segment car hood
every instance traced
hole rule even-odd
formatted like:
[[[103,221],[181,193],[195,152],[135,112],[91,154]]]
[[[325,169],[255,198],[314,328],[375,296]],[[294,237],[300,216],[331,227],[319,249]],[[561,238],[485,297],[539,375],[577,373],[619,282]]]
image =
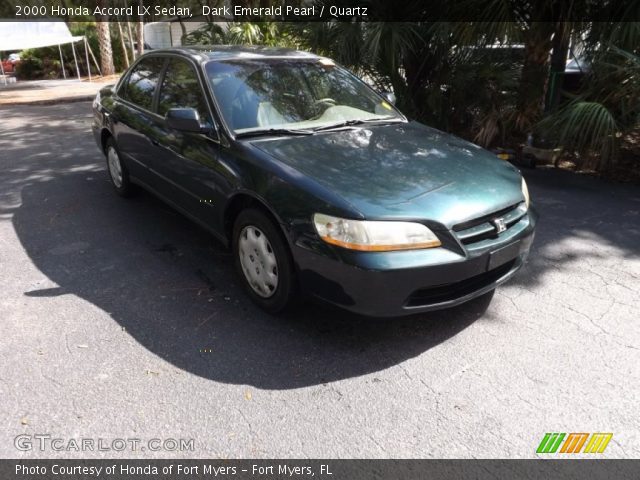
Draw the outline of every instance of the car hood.
[[[353,205],[365,218],[378,219],[430,220],[446,228],[494,212],[523,201],[520,174],[516,168],[487,151],[469,142],[415,122],[396,124],[371,126],[318,133],[314,135],[281,138],[257,139],[250,142],[257,148],[314,180]]]

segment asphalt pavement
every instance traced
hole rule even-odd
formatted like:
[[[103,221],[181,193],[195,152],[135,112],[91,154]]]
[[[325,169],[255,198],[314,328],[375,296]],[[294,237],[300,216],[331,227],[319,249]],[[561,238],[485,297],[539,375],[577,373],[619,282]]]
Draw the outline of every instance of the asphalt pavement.
[[[161,457],[459,458],[532,457],[545,432],[613,432],[613,437],[602,458],[640,458],[640,188],[550,169],[524,171],[541,218],[529,264],[510,282],[494,293],[453,309],[401,319],[367,319],[307,302],[285,316],[264,315],[247,300],[235,275],[230,255],[207,233],[146,192],[126,201],[114,194],[106,176],[105,161],[92,139],[90,102],[57,105],[0,107],[0,425],[0,458]],[[72,439],[102,440],[111,450],[74,451]],[[140,439],[143,448],[114,450],[116,439]],[[63,440],[55,448],[34,441],[40,433]],[[165,442],[157,452],[149,448],[151,438]],[[15,440],[20,434],[32,440],[31,449]],[[186,440],[183,452],[173,447],[172,440]]]

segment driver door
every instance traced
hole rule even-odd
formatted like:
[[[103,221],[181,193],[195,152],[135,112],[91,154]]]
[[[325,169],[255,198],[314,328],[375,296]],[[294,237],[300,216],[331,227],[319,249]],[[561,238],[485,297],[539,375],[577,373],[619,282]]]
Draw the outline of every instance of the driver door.
[[[165,120],[161,120],[154,133],[154,151],[151,168],[157,174],[160,193],[190,216],[214,230],[221,233],[220,214],[224,201],[223,191],[226,183],[225,171],[220,165],[220,147],[214,125],[214,121],[205,96],[195,65],[185,59],[171,56],[161,82],[157,100],[156,112],[163,119],[170,108],[193,108],[199,113],[201,124],[209,130],[204,133],[183,132],[168,127]]]

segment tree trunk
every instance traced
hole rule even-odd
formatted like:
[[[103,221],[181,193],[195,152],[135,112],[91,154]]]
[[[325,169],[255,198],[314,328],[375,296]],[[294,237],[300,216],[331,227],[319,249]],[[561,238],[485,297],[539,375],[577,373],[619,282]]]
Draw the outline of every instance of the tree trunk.
[[[115,70],[113,62],[113,56],[109,25],[108,20],[108,16],[104,15],[97,15],[96,20],[97,32],[99,44],[101,71],[103,75],[111,75],[115,73]],[[108,7],[108,0],[100,0],[97,5],[103,8]]]
[[[140,14],[139,19],[137,26],[137,39],[138,43],[137,48],[138,55],[142,55],[144,52],[144,17]],[[139,4],[142,8],[144,1],[140,0]]]
[[[516,120],[516,128],[523,134],[528,133],[532,127],[540,118],[543,112],[548,75],[549,57],[552,45],[551,39],[554,32],[554,24],[550,22],[532,22],[529,29],[525,33],[525,57],[520,80],[518,96],[518,110]]]
[[[125,14],[127,34],[127,38],[129,43],[129,47],[131,54],[131,62],[135,61],[136,57],[136,51],[134,43],[134,37],[132,33],[131,18],[129,14]],[[123,0],[121,3],[122,6],[126,6],[126,0]]]
[[[184,22],[180,16],[177,17],[182,33],[181,36],[180,44],[184,46],[185,39],[187,35],[187,31]],[[173,43],[172,46],[174,46]],[[170,27],[171,29],[171,24]]]
[[[136,58],[136,52],[134,43],[134,37],[132,33],[131,23],[130,20],[129,16],[127,16],[127,20],[126,24],[127,28],[127,33],[129,44],[130,50],[131,48],[131,54],[132,60],[133,62]]]
[[[551,58],[551,70],[547,100],[545,112],[555,111],[560,101],[560,93],[562,89],[568,51],[571,33],[571,26],[570,22],[557,22],[553,39],[553,52]]]
[[[126,67],[129,68],[130,64],[129,60],[127,46],[126,48],[124,37],[122,26],[120,21],[117,22],[121,45],[124,55]]]

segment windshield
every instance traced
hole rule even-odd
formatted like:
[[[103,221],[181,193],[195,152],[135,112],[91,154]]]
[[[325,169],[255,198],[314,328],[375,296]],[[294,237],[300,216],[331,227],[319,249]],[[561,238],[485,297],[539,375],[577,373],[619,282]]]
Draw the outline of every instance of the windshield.
[[[404,119],[395,108],[371,90],[358,78],[327,60],[240,59],[224,61],[212,61],[206,64],[206,71],[216,99],[227,124],[237,134],[277,129],[313,129],[357,121],[400,121]]]

